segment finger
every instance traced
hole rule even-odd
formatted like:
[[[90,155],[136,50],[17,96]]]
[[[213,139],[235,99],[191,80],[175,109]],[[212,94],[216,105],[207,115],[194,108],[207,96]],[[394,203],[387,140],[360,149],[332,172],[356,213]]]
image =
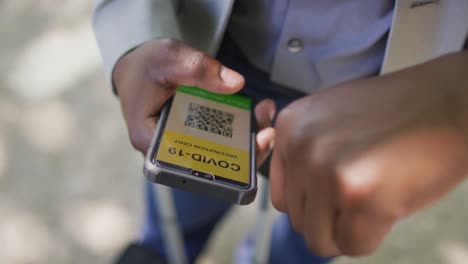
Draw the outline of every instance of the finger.
[[[272,124],[276,111],[276,106],[274,101],[270,99],[267,99],[263,100],[257,104],[254,111],[257,122],[257,127],[259,131],[265,128],[272,126]]]
[[[258,131],[256,139],[257,155],[257,167],[261,166],[268,156],[273,148],[274,144],[275,130],[271,127],[272,123],[275,113],[276,109],[274,101],[270,99],[265,99],[256,105],[255,110],[255,115],[257,122],[257,127]]]
[[[358,210],[346,210],[341,213],[337,221],[336,242],[338,247],[343,254],[350,256],[361,256],[368,255],[375,251],[378,246],[387,234],[390,231],[396,220],[388,217],[373,214],[368,211],[367,212]]]
[[[323,203],[318,206],[312,199],[308,199],[304,208],[305,221],[308,223],[303,226],[303,234],[309,248],[314,254],[323,257],[328,257],[337,256],[341,254],[336,245],[333,234],[334,229],[334,220],[335,214],[331,207],[326,208],[327,203]]]
[[[335,240],[340,251],[346,255],[355,256],[368,255],[374,251],[400,216],[400,210],[394,210],[401,204],[399,199],[405,194],[395,195],[399,189],[404,188],[404,184],[399,184],[397,188],[392,188],[392,181],[387,181],[395,175],[400,175],[393,169],[399,167],[394,165],[399,163],[397,162],[388,167],[378,161],[381,156],[379,152],[371,152],[346,162],[340,165],[338,169],[337,185],[339,189],[337,200],[337,206],[339,207],[340,213],[337,218],[337,225],[335,235]],[[390,187],[393,191],[391,196],[383,195]],[[397,155],[401,161],[402,153],[408,153],[399,151]],[[383,186],[379,179],[388,179]]]
[[[306,195],[310,190],[305,185],[303,180],[304,176],[312,176],[310,175],[304,175],[304,173],[309,172],[308,167],[308,163],[303,155],[296,155],[294,156],[289,156],[287,163],[285,163],[284,169],[287,173],[287,178],[285,178],[285,191],[287,206],[287,212],[289,216],[291,223],[295,230],[299,233],[303,233],[304,225],[307,225],[305,221],[305,211]]]
[[[207,54],[192,48],[179,41],[171,40],[162,40],[166,53],[171,55],[161,59],[164,63],[159,63],[150,70],[150,74],[161,82],[169,83],[176,86],[182,84],[184,85],[197,86],[216,93],[234,93],[240,90],[243,86],[245,81],[242,75],[231,69],[222,65],[220,62]],[[164,68],[158,67],[158,65],[164,65]]]
[[[308,183],[306,188],[308,191],[306,194],[307,198],[304,208],[304,218],[306,223],[303,227],[303,234],[308,246],[313,252],[315,254],[322,257],[327,257],[340,255],[340,253],[334,239],[334,231],[336,215],[336,209],[334,201],[331,194],[333,193],[330,182],[331,175],[324,174],[322,177],[315,177]],[[320,173],[318,169],[314,169],[314,173]]]
[[[261,166],[266,159],[270,153],[274,146],[275,131],[273,127],[268,127],[258,132],[256,136],[256,160],[257,168]]]
[[[302,234],[304,229],[305,223],[305,212],[306,194],[302,186],[297,183],[299,182],[292,182],[287,178],[287,187],[285,192],[286,196],[287,206],[287,213],[289,217],[291,224],[296,232]]]
[[[127,95],[122,95],[122,100],[121,101],[123,112],[128,128],[130,140],[133,147],[145,155],[150,145],[160,112],[165,102],[171,97],[175,90],[163,89],[157,87],[153,84],[148,84],[149,88],[145,89],[141,89],[139,93],[130,93]],[[133,106],[137,101],[138,107]]]
[[[150,147],[151,142],[155,131],[156,125],[158,118],[148,118],[145,120],[132,122],[129,126],[129,131],[130,141],[133,147],[144,155],[145,155]]]
[[[277,147],[273,151],[271,163],[270,168],[270,181],[271,199],[274,206],[278,211],[285,212],[287,211],[286,194],[285,187],[285,181],[284,166],[282,158],[280,156],[280,151]]]

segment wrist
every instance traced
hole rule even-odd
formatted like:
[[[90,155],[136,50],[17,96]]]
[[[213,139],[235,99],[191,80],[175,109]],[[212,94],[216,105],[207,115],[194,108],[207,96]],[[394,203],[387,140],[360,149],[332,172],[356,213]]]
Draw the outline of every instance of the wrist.
[[[429,89],[425,89],[425,93],[429,93],[438,94],[439,99],[443,100],[442,109],[438,110],[444,113],[443,119],[453,125],[455,129],[460,131],[468,146],[468,52],[464,51],[443,56],[433,61],[426,70],[425,73],[428,79],[428,83],[426,83]]]
[[[135,47],[129,50],[120,57],[115,64],[111,74],[111,82],[113,91],[116,96],[119,96],[119,89],[121,80],[127,70],[130,59],[129,58],[131,54],[138,46]]]
[[[458,111],[457,118],[458,124],[462,131],[468,146],[468,52],[464,51],[457,54],[454,59],[455,61],[454,66],[448,70],[454,73],[451,77],[450,87],[454,90],[454,102]]]
[[[410,90],[418,91],[409,98],[415,101],[415,108],[418,108],[418,101],[425,109],[421,118],[429,120],[436,127],[448,127],[458,139],[459,148],[463,148],[462,160],[468,161],[468,51],[449,54],[438,58],[432,61],[415,67],[407,71],[408,74],[401,74],[402,86],[405,87],[405,82],[409,84]]]
[[[465,145],[465,160],[468,160],[468,52],[464,51],[459,53],[459,56],[456,58],[457,62],[453,70],[457,76],[453,77],[454,82],[451,83],[456,90],[456,102],[459,110],[458,119],[458,123],[461,130]],[[468,171],[466,171],[463,179],[468,179]]]
[[[463,125],[467,141],[468,141],[468,51],[464,51],[463,53],[462,51],[462,65],[461,67],[462,73],[461,73],[464,77],[463,81],[459,87],[461,95],[462,115],[462,119],[461,121]]]

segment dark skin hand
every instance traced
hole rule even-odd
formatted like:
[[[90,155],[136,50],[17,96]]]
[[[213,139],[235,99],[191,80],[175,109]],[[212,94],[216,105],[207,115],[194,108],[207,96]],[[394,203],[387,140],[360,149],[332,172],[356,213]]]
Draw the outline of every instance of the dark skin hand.
[[[128,128],[130,140],[134,148],[145,154],[150,146],[160,112],[164,104],[174,93],[178,85],[186,85],[197,86],[213,92],[225,94],[234,93],[242,89],[244,85],[244,78],[238,73],[224,66],[214,58],[200,51],[194,49],[177,40],[169,39],[155,39],[144,44],[122,57],[116,65],[113,72],[113,80],[120,99],[123,114]],[[271,125],[275,112],[275,103],[271,100],[265,100],[256,105],[255,112],[258,127],[257,140],[257,164],[260,165],[269,154],[274,144],[274,130]]]
[[[280,113],[276,126],[276,146],[273,152],[271,175],[272,202],[277,209],[288,214],[295,229],[304,236],[310,249],[316,254],[323,256],[347,255],[354,256],[371,254],[379,245],[397,221],[435,202],[465,179],[468,172],[468,53],[461,52],[442,57],[427,63],[384,76],[344,83],[294,102]]]
[[[323,256],[348,255],[354,256],[370,254],[376,249],[396,222],[436,201],[466,178],[468,167],[468,53],[459,53],[442,57],[431,62],[385,76],[342,84],[296,101],[280,113],[275,131],[270,124],[276,109],[272,100],[266,100],[257,105],[255,112],[260,131],[257,135],[258,165],[262,162],[271,150],[274,142],[278,143],[273,154],[271,174],[272,201],[276,208],[289,214],[294,228],[304,236],[310,249],[316,254]],[[213,58],[178,41],[166,39],[157,39],[146,43],[123,57],[114,68],[113,79],[120,98],[132,145],[144,154],[148,149],[162,105],[173,95],[176,87],[181,84],[198,86],[217,93],[235,93],[243,87],[245,79],[237,73],[224,67]]]

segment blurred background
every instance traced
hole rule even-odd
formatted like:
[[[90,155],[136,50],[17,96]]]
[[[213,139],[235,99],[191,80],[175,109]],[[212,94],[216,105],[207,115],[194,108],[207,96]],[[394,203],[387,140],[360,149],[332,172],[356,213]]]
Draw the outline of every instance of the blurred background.
[[[11,264],[44,263],[109,263],[127,244],[138,236],[138,230],[143,214],[143,196],[142,157],[131,148],[120,112],[118,100],[114,97],[105,79],[90,23],[92,1],[50,0],[1,0],[0,5],[0,239],[0,263]],[[372,257],[357,259],[339,258],[335,264],[391,263],[429,263],[468,264],[468,181],[436,205],[397,226],[376,254]],[[200,263],[230,263],[232,248],[251,227],[255,217],[255,205],[235,209],[219,227]]]

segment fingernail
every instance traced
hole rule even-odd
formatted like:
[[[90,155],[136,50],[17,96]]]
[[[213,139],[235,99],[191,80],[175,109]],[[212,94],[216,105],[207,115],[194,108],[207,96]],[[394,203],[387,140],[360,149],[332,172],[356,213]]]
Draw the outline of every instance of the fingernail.
[[[271,111],[270,111],[269,115],[270,121],[273,121],[275,116],[275,112],[277,111],[273,110]]]
[[[243,81],[243,77],[238,73],[228,68],[224,67],[222,67],[220,74],[221,77],[225,84],[230,87],[236,87],[240,86]]]
[[[274,139],[270,141],[269,146],[270,151],[273,150],[273,149],[275,145],[275,140]]]

